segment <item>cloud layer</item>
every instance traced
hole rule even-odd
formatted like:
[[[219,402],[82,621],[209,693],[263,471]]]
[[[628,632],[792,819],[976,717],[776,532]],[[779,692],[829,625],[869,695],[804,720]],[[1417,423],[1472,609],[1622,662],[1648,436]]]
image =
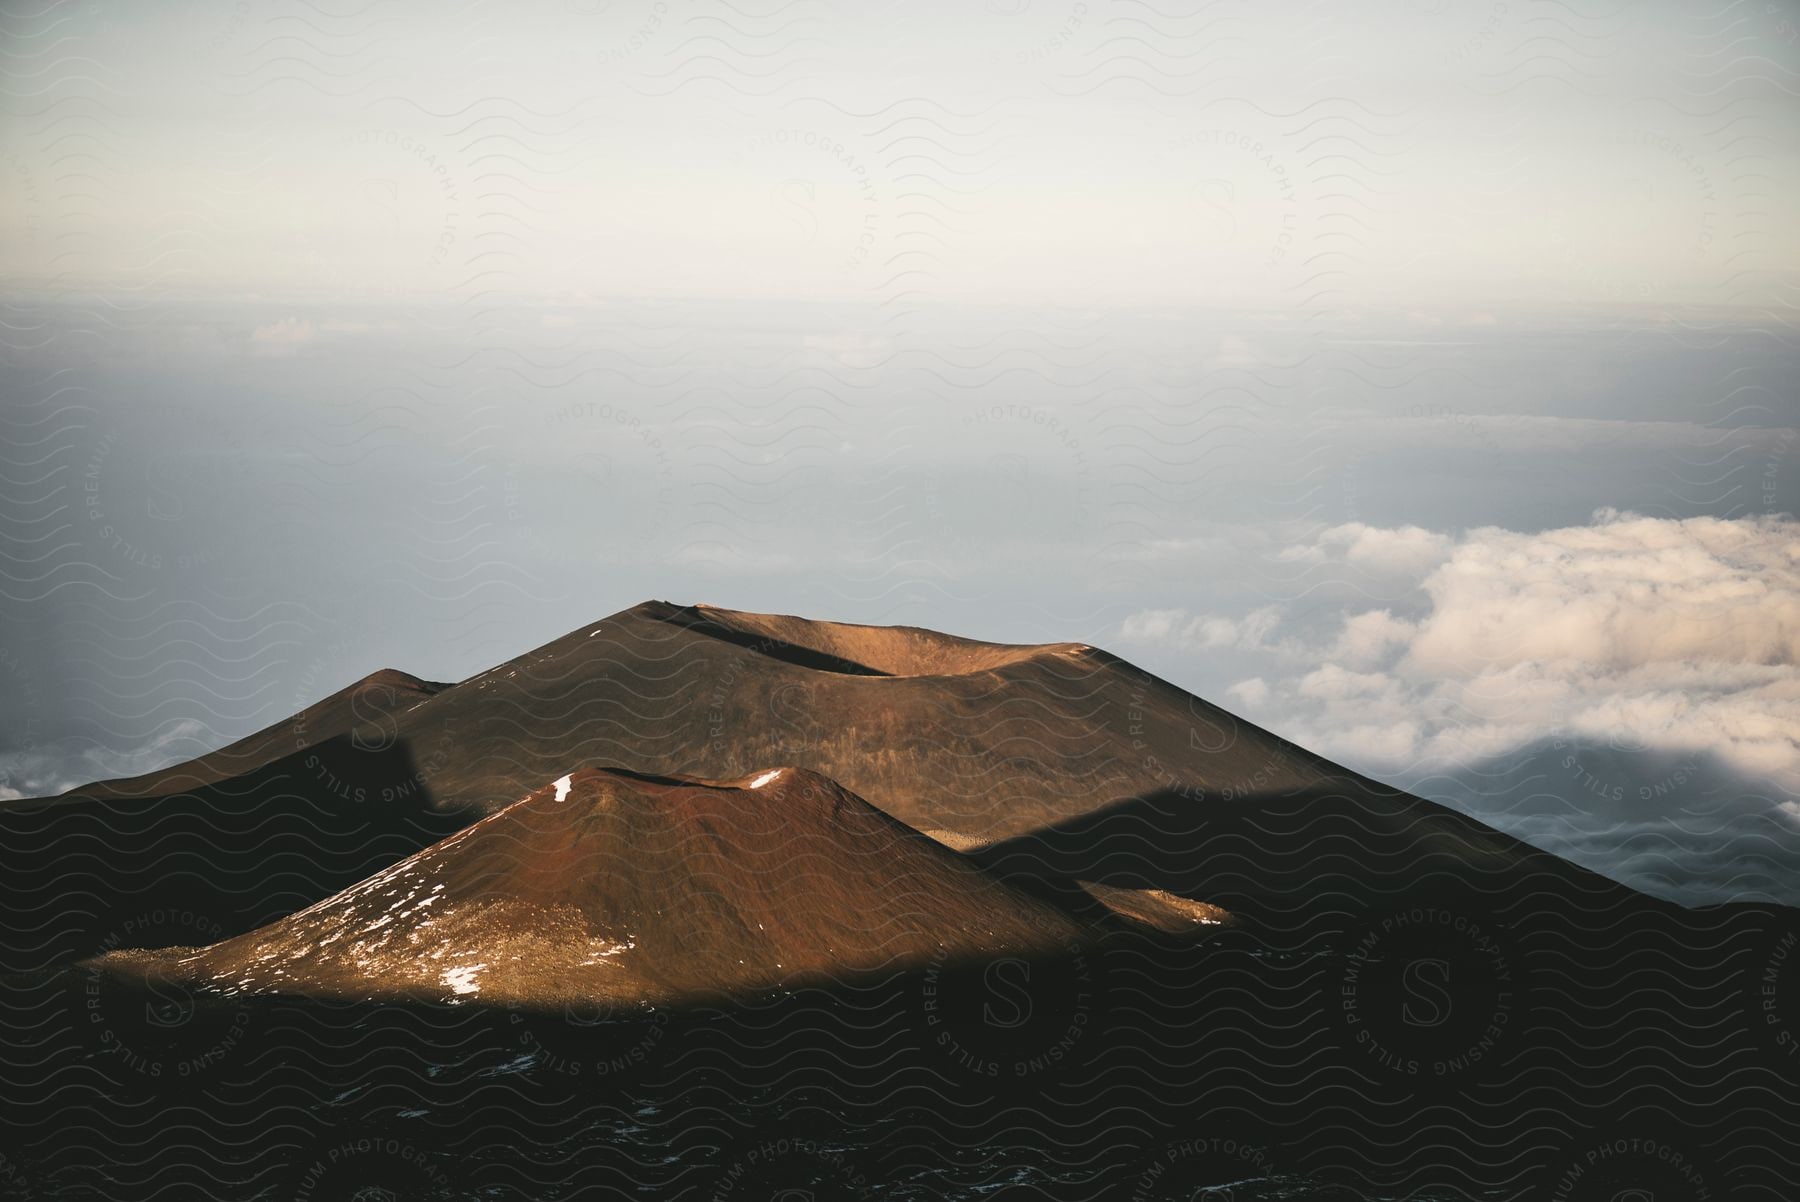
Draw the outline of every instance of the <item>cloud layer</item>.
[[[1318,573],[1382,580],[1394,602],[1377,608],[1348,606],[1328,632],[1288,633],[1297,606],[1262,606],[1240,617],[1155,609],[1131,615],[1120,632],[1126,641],[1170,643],[1197,651],[1252,649],[1268,659],[1265,668],[1227,691],[1248,716],[1361,768],[1404,774],[1470,764],[1548,737],[1578,737],[1622,748],[1712,752],[1737,769],[1791,784],[1800,780],[1800,524],[1787,517],[1671,520],[1602,510],[1589,525],[1526,534],[1488,526],[1455,537],[1414,527],[1383,529],[1357,523],[1329,528],[1279,556]]]

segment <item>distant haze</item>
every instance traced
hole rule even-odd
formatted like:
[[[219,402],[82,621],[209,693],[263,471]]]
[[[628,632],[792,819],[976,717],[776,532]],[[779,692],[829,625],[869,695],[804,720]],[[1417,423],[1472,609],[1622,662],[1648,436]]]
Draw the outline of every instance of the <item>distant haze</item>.
[[[1800,12],[1792,5],[1377,3],[1343,7],[1062,2],[722,6],[656,1],[221,3],[37,5],[6,17],[0,168],[5,585],[0,606],[0,790],[26,796],[191,755],[280,717],[381,665],[454,680],[649,596],[856,621],[916,623],[989,639],[1099,643],[1339,761],[1450,802],[1637,883],[1685,898],[1800,896],[1792,856],[1800,765],[1800,322]]]

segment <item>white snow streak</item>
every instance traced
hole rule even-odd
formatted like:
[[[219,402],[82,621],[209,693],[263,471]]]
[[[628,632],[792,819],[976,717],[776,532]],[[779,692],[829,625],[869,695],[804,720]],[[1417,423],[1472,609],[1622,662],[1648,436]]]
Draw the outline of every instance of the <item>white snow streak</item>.
[[[451,988],[453,992],[459,995],[478,994],[478,988],[476,980],[476,973],[485,968],[486,964],[474,964],[446,970],[442,975],[442,982]]]

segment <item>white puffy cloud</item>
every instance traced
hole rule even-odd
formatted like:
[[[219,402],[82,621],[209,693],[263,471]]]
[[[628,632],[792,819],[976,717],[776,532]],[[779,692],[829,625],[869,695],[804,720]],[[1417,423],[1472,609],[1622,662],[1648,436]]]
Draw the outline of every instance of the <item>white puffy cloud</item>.
[[[1412,623],[1396,617],[1387,609],[1364,611],[1345,618],[1330,654],[1331,660],[1355,668],[1370,668],[1386,659],[1397,649],[1405,646],[1417,635],[1417,627]]]
[[[1422,582],[1433,604],[1408,653],[1415,673],[1466,676],[1531,662],[1591,665],[1618,671],[1649,663],[1677,661],[1793,665],[1800,661],[1800,527],[1791,521],[1700,518],[1676,521],[1605,512],[1594,525],[1524,535],[1489,527],[1468,533],[1445,563]]]
[[[1450,537],[1415,526],[1384,528],[1358,523],[1350,523],[1328,529],[1319,536],[1320,545],[1340,552],[1344,561],[1352,566],[1371,572],[1410,575],[1421,573],[1442,561],[1454,543]]]
[[[1270,690],[1266,682],[1261,677],[1253,677],[1236,682],[1226,690],[1227,696],[1236,700],[1245,706],[1252,709],[1262,706],[1268,699]]]
[[[1139,611],[1126,618],[1121,627],[1121,638],[1133,642],[1160,642],[1195,650],[1241,649],[1254,650],[1267,647],[1269,636],[1280,622],[1282,614],[1279,606],[1266,606],[1239,618],[1210,614],[1192,614],[1184,609],[1156,609]]]
[[[1237,618],[1160,609],[1133,616],[1123,634],[1199,651],[1228,648],[1268,653],[1271,667],[1254,681],[1259,718],[1306,745],[1365,770],[1403,774],[1469,766],[1549,737],[1574,736],[1629,749],[1711,752],[1740,770],[1792,786],[1800,782],[1800,523],[1789,517],[1663,519],[1602,510],[1589,525],[1525,533],[1486,526],[1455,536],[1409,527],[1388,530],[1359,523],[1331,528],[1283,553],[1286,561],[1354,565],[1397,578],[1405,603],[1345,612],[1324,634],[1273,636],[1289,611],[1268,605]]]
[[[1388,528],[1353,522],[1328,528],[1303,541],[1291,542],[1276,555],[1277,561],[1308,565],[1342,565],[1378,576],[1418,577],[1445,559],[1456,542],[1450,536],[1415,526]]]
[[[1295,691],[1300,696],[1328,702],[1349,701],[1360,703],[1368,699],[1393,700],[1396,694],[1396,681],[1383,673],[1360,673],[1351,671],[1335,664],[1327,664],[1308,673],[1300,679]]]

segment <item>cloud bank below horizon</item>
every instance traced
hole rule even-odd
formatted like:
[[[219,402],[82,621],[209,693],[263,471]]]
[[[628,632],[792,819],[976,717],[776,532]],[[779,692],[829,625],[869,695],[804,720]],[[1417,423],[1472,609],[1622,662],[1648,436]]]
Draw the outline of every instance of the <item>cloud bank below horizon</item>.
[[[1692,902],[1753,894],[1800,902],[1800,881],[1783,868],[1783,851],[1800,825],[1800,524],[1787,515],[1675,520],[1601,509],[1590,524],[1527,533],[1484,526],[1457,534],[1346,523],[1291,543],[1273,558],[1301,573],[1285,582],[1299,598],[1234,615],[1165,609],[1134,612],[1119,629],[1128,650],[1154,646],[1251,663],[1255,671],[1227,686],[1221,700],[1252,720],[1346,765],[1448,802],[1591,866]],[[1340,611],[1320,617],[1332,596],[1344,599]]]
[[[1280,717],[1284,731],[1326,754],[1401,769],[1461,763],[1500,754],[1540,738],[1571,735],[1621,747],[1712,751],[1745,771],[1786,780],[1800,779],[1800,522],[1785,516],[1729,520],[1707,517],[1673,520],[1602,509],[1590,525],[1524,533],[1486,526],[1454,536],[1413,527],[1383,529],[1355,523],[1329,528],[1281,553],[1281,560],[1315,569],[1383,578],[1395,601],[1345,612],[1327,638],[1283,633],[1292,604],[1270,604],[1236,616],[1171,609],[1138,611],[1125,620],[1119,632],[1126,644],[1171,643],[1196,651],[1230,648],[1262,654],[1269,670],[1237,682],[1228,692],[1257,720]]]

